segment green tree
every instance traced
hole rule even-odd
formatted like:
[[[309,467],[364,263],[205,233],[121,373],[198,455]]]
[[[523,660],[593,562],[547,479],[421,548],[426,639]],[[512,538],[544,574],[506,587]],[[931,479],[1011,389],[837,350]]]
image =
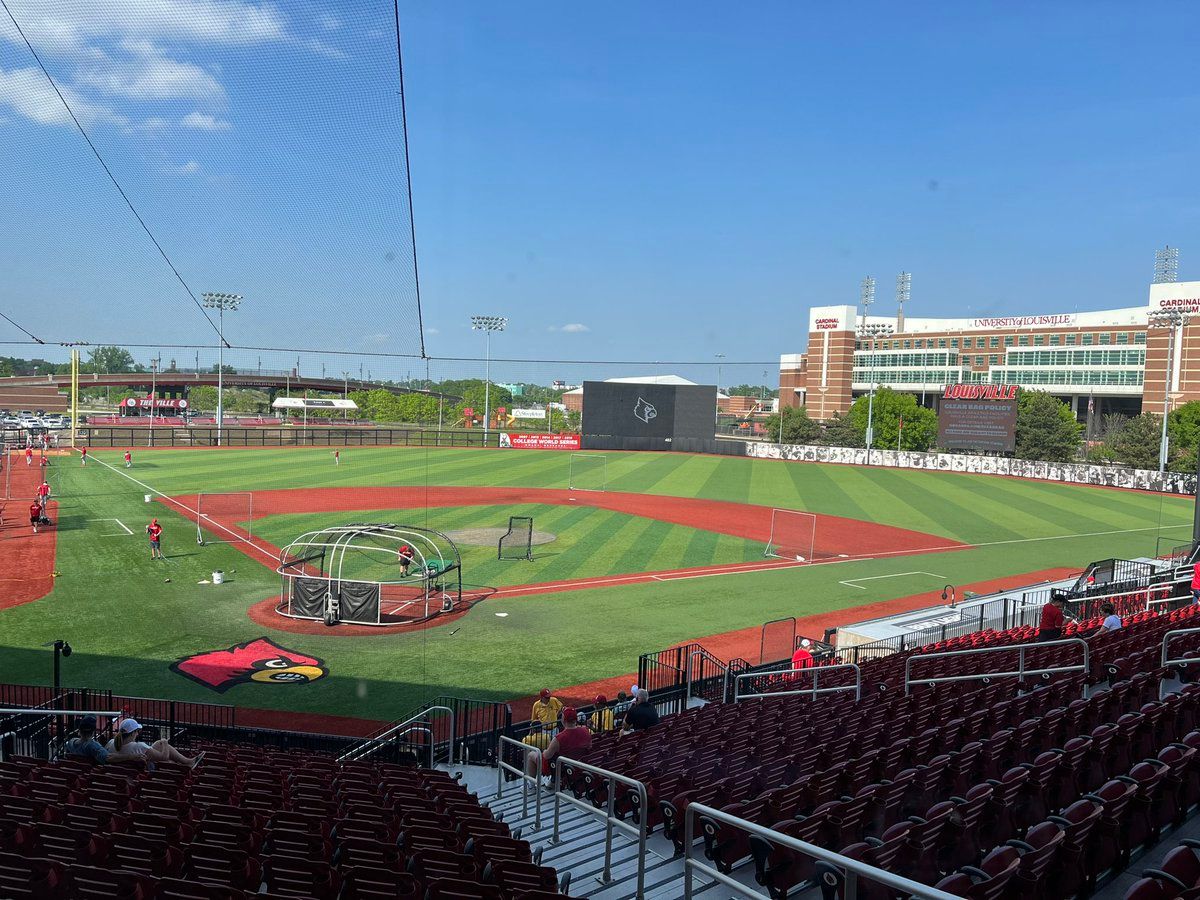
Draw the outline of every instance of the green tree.
[[[123,348],[115,346],[102,345],[87,351],[88,360],[84,367],[90,372],[119,373],[139,371],[141,367],[137,367],[131,353]]]
[[[778,394],[774,389],[764,389],[764,385],[757,385],[741,384],[727,389],[723,392],[730,396],[745,396],[768,399],[773,398]]]
[[[873,402],[869,396],[862,396],[854,401],[848,415],[862,435],[864,444],[869,412],[873,423],[873,449],[896,449],[899,438],[899,449],[925,451],[936,444],[938,426],[936,414],[931,410],[921,407],[913,394],[895,391],[886,387],[875,390]]]
[[[1077,421],[1069,406],[1043,391],[1022,391],[1019,396],[1016,429],[1016,447],[1015,454],[1018,458],[1059,462],[1067,462],[1076,458],[1084,426]]]
[[[217,389],[212,386],[201,385],[191,387],[188,393],[188,405],[194,411],[215,412],[217,405]]]
[[[1151,413],[1143,413],[1130,419],[1110,443],[1115,459],[1126,465],[1139,469],[1157,469],[1159,464],[1162,418]]]
[[[859,448],[865,447],[865,427],[861,429],[851,416],[835,413],[833,417],[825,424],[822,436],[821,443],[828,446]]]
[[[785,407],[782,412],[783,418],[782,443],[795,444],[812,444],[817,442],[821,434],[821,426],[809,417],[805,407]],[[768,440],[780,442],[780,414],[776,413],[765,417],[764,427]]]
[[[1200,440],[1200,401],[1191,401],[1171,411],[1168,415],[1168,430],[1172,454],[1177,450],[1181,452],[1196,448]]]

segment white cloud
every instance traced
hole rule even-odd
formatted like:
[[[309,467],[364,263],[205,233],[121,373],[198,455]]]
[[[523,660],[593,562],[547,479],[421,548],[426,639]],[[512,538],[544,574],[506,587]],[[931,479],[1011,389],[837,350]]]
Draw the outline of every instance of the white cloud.
[[[224,90],[215,77],[198,65],[172,58],[162,49],[146,41],[127,40],[121,44],[126,56],[117,58],[98,48],[92,48],[89,52],[90,61],[79,66],[74,77],[78,84],[90,86],[105,94],[137,100],[188,99],[218,100],[224,97]]]
[[[16,113],[38,124],[68,126],[73,124],[70,115],[44,74],[36,66],[20,69],[0,70],[0,106],[6,106]],[[60,85],[60,90],[82,124],[86,126],[98,122],[124,123],[124,119],[107,106],[88,102],[68,85]]]
[[[548,331],[553,332],[557,332],[571,334],[576,334],[589,332],[590,328],[584,324],[580,323],[569,323],[561,326],[549,326]]]
[[[195,159],[189,161],[175,170],[176,173],[182,175],[188,175],[200,173],[201,167],[200,165]]]
[[[424,332],[428,335],[435,335],[440,334],[440,329],[433,327],[427,327]]]
[[[219,131],[227,131],[232,127],[229,122],[217,118],[212,115],[193,111],[183,118],[180,123],[183,127],[197,130],[214,132]]]
[[[375,345],[381,345],[386,343],[390,338],[390,334],[386,333],[375,333],[364,336],[364,343]]]
[[[150,134],[159,133],[166,130],[170,124],[167,120],[161,117],[150,117],[139,123],[129,126],[125,129],[125,133],[129,134],[138,133],[146,133]]]
[[[324,29],[331,31],[339,29],[342,23],[338,17],[329,13],[323,13],[317,20]]]

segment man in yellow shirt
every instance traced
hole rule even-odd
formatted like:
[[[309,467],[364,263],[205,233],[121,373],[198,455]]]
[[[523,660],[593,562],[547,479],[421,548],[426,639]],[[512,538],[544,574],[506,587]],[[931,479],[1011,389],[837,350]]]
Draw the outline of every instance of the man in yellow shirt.
[[[595,734],[613,730],[615,718],[613,711],[608,705],[607,698],[603,695],[597,695],[594,701],[594,710],[589,719],[588,725]]]
[[[525,744],[543,749],[547,748],[558,726],[563,704],[558,698],[554,697],[548,688],[544,688],[532,705],[531,718],[532,731],[523,741]]]

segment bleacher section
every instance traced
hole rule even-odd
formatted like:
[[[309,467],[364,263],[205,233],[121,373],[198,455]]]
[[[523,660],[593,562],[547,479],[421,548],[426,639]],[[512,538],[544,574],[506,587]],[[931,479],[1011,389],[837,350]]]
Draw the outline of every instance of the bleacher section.
[[[296,898],[527,898],[559,897],[556,871],[537,864],[538,855],[447,772],[380,763],[337,764],[332,757],[201,742],[192,748],[207,753],[199,768],[160,763],[153,771],[125,764],[95,766],[74,759],[55,762],[18,757],[0,764],[0,896],[7,898],[238,898],[263,895]]]

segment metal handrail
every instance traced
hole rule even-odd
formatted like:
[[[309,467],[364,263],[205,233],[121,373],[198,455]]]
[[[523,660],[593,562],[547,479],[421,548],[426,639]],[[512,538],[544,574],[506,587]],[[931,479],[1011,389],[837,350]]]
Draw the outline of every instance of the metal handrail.
[[[454,762],[455,740],[455,720],[454,711],[446,706],[431,706],[404,721],[390,727],[380,734],[367,739],[338,756],[336,762],[343,763],[358,760],[376,750],[402,729],[417,724],[431,724],[428,720],[428,714],[435,711],[443,711],[449,714],[449,746],[448,761],[451,766]],[[430,768],[434,766],[434,747],[436,743],[431,732],[430,737],[431,749]]]
[[[618,829],[638,839],[637,884],[635,899],[643,900],[645,879],[648,807],[648,793],[644,783],[601,768],[559,755],[553,761],[555,765],[553,830],[551,844],[560,844],[560,800],[565,800],[580,809],[593,815],[602,814],[605,821],[605,851],[603,872],[596,878],[600,883],[607,885],[612,883],[611,869],[613,829]],[[605,778],[608,782],[606,810],[601,811],[569,794],[561,790],[562,767],[564,763]],[[640,819],[637,828],[614,816],[615,783],[623,784],[637,791],[639,798]]]
[[[1200,663],[1200,657],[1190,658],[1168,659],[1168,646],[1169,642],[1172,638],[1188,634],[1200,633],[1200,627],[1177,629],[1166,632],[1163,637],[1162,646],[1161,666],[1175,665],[1180,664],[1195,664]]]
[[[542,793],[540,778],[542,770],[542,760],[544,751],[539,747],[529,745],[510,737],[501,735],[499,739],[497,750],[497,783],[496,798],[501,800],[504,786],[504,772],[510,772],[520,777],[522,781],[522,819],[528,816],[528,794],[532,782],[535,797],[534,829],[539,830],[541,826]],[[520,770],[504,761],[503,750],[506,743],[523,752],[522,766]],[[536,775],[530,776],[528,769],[528,762],[530,756],[534,757]]]
[[[1074,637],[1044,642],[1004,645],[989,647],[916,654],[909,656],[905,662],[905,695],[910,695],[912,683],[929,685],[961,681],[971,681],[1005,677],[1017,677],[1078,671],[1087,672],[1090,667],[1090,647],[1084,639]],[[917,660],[974,655],[1018,651],[1018,670],[1011,672],[987,672],[976,674],[913,679],[911,675],[912,664]],[[1027,670],[1025,666],[1025,650],[1037,649],[1064,645],[1079,645],[1083,651],[1083,661],[1081,665],[1052,667]]]
[[[692,856],[695,833],[694,823],[699,814],[724,824],[741,829],[775,844],[806,855],[816,860],[835,866],[843,871],[846,881],[842,896],[850,900],[857,896],[857,878],[863,877],[889,888],[892,892],[925,900],[956,900],[956,895],[922,884],[854,859],[803,841],[699,803],[690,803],[684,815],[684,900],[692,900],[694,892],[694,872],[699,871],[742,896],[761,899],[764,895]]]
[[[14,715],[39,715],[43,716],[52,715],[84,716],[107,717],[116,717],[121,715],[121,711],[105,711],[31,708],[0,708],[0,715],[7,716]]]
[[[723,685],[727,688],[728,682],[729,668],[727,663],[724,663],[706,650],[700,648],[691,652],[688,656],[685,668],[686,691],[685,696],[685,708],[689,706],[692,696],[693,669],[692,660],[697,656],[704,657],[716,666],[724,677]],[[728,695],[723,689],[722,698]]]
[[[856,701],[861,699],[862,676],[860,666],[854,663],[818,666],[814,665],[762,673],[748,673],[735,676],[734,683],[734,703],[746,699],[800,695],[808,695],[814,698],[819,694],[850,691],[854,691]],[[813,673],[813,686],[810,688],[764,693],[740,694],[740,684],[743,679],[799,675]],[[818,688],[820,673],[851,668],[855,675],[855,684],[823,688]]]

